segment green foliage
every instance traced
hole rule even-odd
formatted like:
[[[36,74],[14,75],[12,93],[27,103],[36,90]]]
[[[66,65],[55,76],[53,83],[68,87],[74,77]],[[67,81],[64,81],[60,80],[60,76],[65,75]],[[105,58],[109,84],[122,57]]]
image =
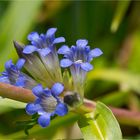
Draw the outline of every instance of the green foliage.
[[[23,127],[24,129],[25,134],[28,135],[29,135],[29,129],[30,129],[35,125],[37,124],[38,115],[36,113],[35,116],[34,114],[30,120],[16,122],[17,125],[19,126],[19,125]]]
[[[133,111],[139,110],[140,109],[139,105],[140,101],[139,95],[140,91],[140,39],[140,18],[139,13],[140,5],[138,1],[132,1],[128,0],[124,1],[71,1],[67,2],[61,1],[46,1],[37,0],[33,1],[0,1],[0,72],[3,71],[4,63],[10,58],[16,60],[17,58],[12,42],[15,40],[22,42],[26,40],[27,35],[30,31],[37,30],[39,33],[44,32],[50,27],[58,27],[58,34],[64,36],[67,40],[66,44],[70,46],[75,44],[75,41],[79,38],[85,38],[89,40],[89,44],[91,48],[98,47],[102,49],[104,53],[102,57],[97,60],[93,60],[94,70],[88,74],[87,83],[88,90],[87,91],[86,97],[92,100],[96,99],[106,104],[106,105],[129,108]],[[24,108],[25,104],[7,99],[0,99],[0,139],[42,139],[52,139],[56,132],[62,127],[66,128],[67,125],[70,125],[77,121],[80,115],[74,114],[69,114],[64,117],[59,117],[56,119],[52,120],[51,125],[44,129],[36,125],[29,131],[28,128],[34,126],[29,122],[27,129],[30,135],[26,136],[23,130],[14,127],[14,122],[18,121],[27,120],[29,119],[25,117],[25,111],[15,110],[18,108]],[[132,127],[130,131],[127,131],[127,126],[123,126],[122,132],[124,137],[129,139],[140,139],[138,135],[139,131],[136,127]],[[102,115],[97,115],[96,120],[100,120],[106,126],[101,129],[107,128],[107,125],[111,125],[112,130],[106,129],[109,131],[115,130],[112,127],[113,122],[109,120],[109,124],[106,125],[104,120],[107,116],[102,119]],[[98,103],[98,108],[95,109],[94,113],[99,111],[106,114],[108,110],[110,115],[113,116],[107,108]],[[93,120],[83,117],[90,123],[95,126]],[[96,127],[94,127],[95,131],[89,135],[94,137],[93,135],[96,131],[99,137],[98,132]],[[20,115],[17,119],[16,117],[16,113]],[[92,131],[86,122],[87,127]],[[131,94],[136,98],[132,98]],[[14,114],[13,116],[8,114]],[[22,124],[28,124],[26,122]],[[70,132],[68,129],[68,135]],[[65,81],[67,82],[67,77]]]
[[[116,32],[125,15],[127,11],[130,4],[130,0],[123,1],[119,0],[117,4],[116,12],[115,13],[111,26],[111,30],[112,32]]]
[[[0,48],[1,52],[0,59],[1,63],[0,68],[2,70],[5,63],[8,59],[13,58],[13,59],[17,58],[17,56],[15,50],[13,46],[13,40],[18,40],[22,41],[25,40],[26,36],[30,29],[31,28],[32,28],[36,15],[41,4],[41,0],[38,1],[38,0],[33,3],[31,2],[33,1],[11,1],[8,6],[7,10],[5,12],[3,17],[1,18],[0,25],[1,32],[0,33]]]
[[[112,92],[106,95],[100,97],[95,100],[100,101],[107,105],[111,105],[117,107],[119,107],[126,104],[128,100],[128,94],[131,94],[129,92],[117,91],[116,92]],[[117,99],[117,103],[116,101]]]
[[[129,43],[131,48],[130,47],[131,51],[129,55],[128,67],[130,70],[131,71],[137,73],[139,73],[140,71],[140,63],[139,62],[140,58],[140,54],[139,56],[140,52],[140,44],[139,39],[140,33],[140,29],[137,30],[137,31],[133,33],[129,39]]]
[[[98,101],[95,109],[92,113],[88,114],[84,115],[86,116],[80,117],[80,118],[78,122],[79,126],[80,127],[83,134],[84,140],[88,140],[92,139],[99,140],[121,140],[122,138],[122,136],[120,128],[118,123],[114,116],[108,107],[106,107],[103,103],[99,102]]]
[[[3,113],[19,108],[18,109],[26,108],[25,107],[26,104],[21,102],[9,99],[4,98],[6,99],[0,98],[0,105],[1,109],[0,110],[0,114],[4,114]]]
[[[117,69],[97,69],[93,71],[91,71],[88,75],[88,81],[95,79],[99,79],[104,80],[111,81],[115,82],[119,84],[123,84],[124,85],[123,90],[133,90],[138,93],[140,94],[140,75],[135,74],[125,71]]]

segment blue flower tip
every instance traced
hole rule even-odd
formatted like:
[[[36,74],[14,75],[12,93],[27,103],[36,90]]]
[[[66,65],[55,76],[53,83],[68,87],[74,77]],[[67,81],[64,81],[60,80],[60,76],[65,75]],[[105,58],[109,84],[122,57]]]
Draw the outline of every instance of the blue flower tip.
[[[62,59],[60,62],[60,66],[64,68],[66,68],[72,65],[74,63],[69,59]]]
[[[63,116],[67,114],[68,113],[68,109],[67,105],[63,104],[64,103],[59,103],[56,107],[55,113],[60,116]]]
[[[56,83],[52,86],[51,90],[53,94],[57,96],[62,93],[64,89],[64,85],[60,83]]]
[[[33,103],[28,103],[30,104],[27,104],[25,109],[27,114],[32,115],[36,113],[35,106]]]
[[[32,45],[28,45],[24,47],[23,52],[25,54],[30,54],[37,50],[38,49],[34,46]]]
[[[38,40],[39,36],[40,35],[36,32],[32,32],[28,35],[27,39],[30,41],[33,41]]]
[[[32,91],[35,96],[40,97],[40,96],[43,92],[43,88],[41,84],[39,84],[33,88]]]
[[[84,47],[88,44],[88,40],[84,39],[80,39],[76,41],[76,45],[82,47]]]
[[[39,122],[40,126],[44,128],[45,127],[49,126],[50,122],[50,116],[46,114],[45,115],[41,115],[38,119],[38,124]]]
[[[50,37],[54,35],[57,30],[57,28],[52,28],[48,29],[46,33],[46,37]]]
[[[10,69],[13,64],[12,60],[11,59],[9,60],[5,63],[5,67],[7,70]]]

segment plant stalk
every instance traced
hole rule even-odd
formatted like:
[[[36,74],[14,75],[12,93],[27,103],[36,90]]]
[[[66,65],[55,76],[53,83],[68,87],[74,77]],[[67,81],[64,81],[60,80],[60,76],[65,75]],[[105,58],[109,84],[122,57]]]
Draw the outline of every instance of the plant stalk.
[[[0,96],[4,97],[2,98],[7,98],[19,101],[28,103],[29,102],[34,102],[35,98],[35,96],[33,95],[31,90],[26,89],[14,86],[8,84],[0,83]],[[132,126],[138,126],[136,127],[140,126],[140,112],[129,111],[129,110],[124,109],[116,108],[109,106],[109,107],[117,119],[120,124],[122,124]],[[95,109],[96,105],[96,102],[90,100],[84,99],[84,101],[83,105],[80,106],[80,109],[82,113],[86,113],[91,112]]]

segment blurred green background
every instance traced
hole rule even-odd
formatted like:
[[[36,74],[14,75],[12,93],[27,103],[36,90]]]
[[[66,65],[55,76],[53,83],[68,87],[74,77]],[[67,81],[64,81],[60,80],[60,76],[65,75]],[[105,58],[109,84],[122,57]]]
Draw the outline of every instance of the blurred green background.
[[[84,38],[88,40],[89,44],[92,48],[97,47],[101,49],[104,53],[100,58],[93,60],[94,70],[89,73],[84,95],[89,99],[94,100],[99,100],[103,102],[107,105],[129,109],[135,111],[140,111],[140,2],[127,0],[123,1],[74,1],[48,0],[44,1],[38,0],[32,0],[28,1],[26,0],[18,1],[0,1],[0,71],[4,71],[4,63],[11,58],[16,61],[18,58],[13,46],[13,39],[27,44],[27,35],[32,31],[36,31],[45,33],[48,28],[53,27],[58,27],[57,36],[64,36],[66,39],[66,44],[70,46],[75,44],[76,40],[80,38]],[[47,139],[68,138],[81,138],[81,135],[76,125],[74,127],[73,125],[78,116],[74,114],[70,114],[65,117],[53,120],[51,125],[47,128],[43,129],[38,126],[33,127],[30,131],[30,135],[26,136],[23,130],[23,126],[17,125],[16,122],[25,120],[30,118],[24,111],[24,104],[14,101],[6,99],[0,99],[0,139],[14,138],[18,139],[25,138],[34,138],[39,139],[43,138]],[[121,126],[124,138],[140,139],[138,127]]]

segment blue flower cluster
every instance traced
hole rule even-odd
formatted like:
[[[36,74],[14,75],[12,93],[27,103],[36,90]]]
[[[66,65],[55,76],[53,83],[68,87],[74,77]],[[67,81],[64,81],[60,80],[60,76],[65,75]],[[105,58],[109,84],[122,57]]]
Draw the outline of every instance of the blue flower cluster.
[[[33,94],[37,97],[35,102],[27,104],[26,108],[26,112],[30,115],[32,115],[36,113],[37,113],[41,116],[38,119],[38,123],[43,127],[45,127],[49,125],[50,124],[50,120],[51,116],[54,116],[55,114],[61,116],[65,116],[63,115],[67,114],[68,110],[67,106],[65,105],[61,99],[61,98],[57,97],[63,92],[64,88],[64,86],[60,83],[55,83],[52,87],[51,89],[45,88],[44,90],[43,88],[40,84],[36,86],[32,89]]]
[[[88,41],[84,39],[80,39],[76,41],[76,45],[70,48],[65,45],[61,46],[57,52],[56,45],[65,41],[64,37],[59,37],[55,38],[55,33],[57,29],[55,28],[51,28],[44,34],[38,34],[37,32],[33,32],[28,35],[28,40],[30,41],[30,45],[22,45],[16,42],[14,42],[15,47],[20,58],[15,66],[10,59],[5,65],[5,70],[0,77],[0,82],[2,82],[25,88],[31,89],[36,98],[36,100],[32,103],[28,103],[26,107],[26,111],[30,116],[36,113],[39,115],[38,122],[42,127],[47,127],[50,123],[51,117],[55,115],[62,116],[66,115],[68,111],[67,105],[74,104],[76,103],[70,103],[73,101],[68,101],[69,99],[73,100],[73,96],[76,102],[83,99],[84,93],[84,84],[86,77],[87,72],[93,69],[93,65],[90,64],[91,61],[102,54],[102,51],[98,48],[90,50],[90,47],[88,45]],[[26,70],[32,75],[32,78],[21,71],[23,65]],[[65,74],[61,71],[61,67],[66,69],[70,68],[70,71],[66,71],[70,74]],[[58,54],[61,54],[65,57],[59,61],[59,60]],[[67,83],[70,81],[65,81],[65,79],[72,79],[71,83]],[[69,88],[67,88],[67,84],[69,84]],[[67,77],[63,76],[67,75]]]
[[[36,82],[34,80],[24,73],[21,72],[21,70],[25,62],[25,60],[23,59],[19,59],[16,64],[15,66],[12,62],[12,60],[7,61],[5,64],[5,70],[6,71],[2,72],[2,76],[0,76],[0,82],[1,82],[13,85],[20,87],[25,87],[29,89],[30,89],[36,85]]]
[[[50,54],[48,53],[54,52],[55,47],[55,43],[56,44],[60,43],[65,42],[65,38],[63,37],[61,37],[55,38],[55,33],[57,29],[55,28],[51,28],[45,33],[47,34],[40,34],[40,36],[37,32],[33,32],[28,35],[28,40],[31,41],[31,45],[28,45],[24,48],[23,53],[28,54],[30,54],[36,51],[37,52],[42,56],[46,56]]]
[[[76,46],[71,46],[71,48],[67,47],[69,46],[63,45],[58,51],[59,54],[63,54],[64,55],[64,59],[62,59],[60,63],[61,67],[67,68],[66,67],[74,66],[76,70],[79,68],[87,72],[93,69],[93,66],[89,63],[91,62],[93,58],[100,56],[102,53],[102,51],[98,48],[96,48],[92,50],[91,51],[89,46],[87,46],[88,42],[87,40],[81,39],[76,41]]]
[[[71,48],[67,47],[69,46],[63,45],[60,49],[59,47],[58,53],[64,55],[64,60],[63,58],[60,62],[61,67],[65,68],[70,67],[71,74],[73,78],[74,86],[74,90],[82,95],[80,96],[83,97],[84,92],[83,94],[84,89],[83,88],[87,72],[93,69],[93,65],[90,64],[90,63],[93,59],[94,58],[98,57],[98,56],[102,55],[102,51],[98,48],[97,48],[90,50],[90,46],[87,46],[88,42],[88,41],[84,39],[80,39],[76,41],[76,46],[71,46]]]
[[[37,32],[33,32],[28,35],[28,40],[31,41],[31,45],[28,45],[24,47],[23,52],[25,54],[32,54],[30,53],[37,52],[40,56],[40,57],[44,64],[48,72],[50,72],[49,74],[55,83],[61,81],[62,83],[62,78],[61,71],[59,65],[59,60],[57,55],[56,48],[55,49],[56,44],[60,43],[65,42],[65,38],[63,37],[59,37],[55,38],[55,32],[58,30],[55,28],[51,28],[45,33],[47,34],[40,34],[40,36]]]

